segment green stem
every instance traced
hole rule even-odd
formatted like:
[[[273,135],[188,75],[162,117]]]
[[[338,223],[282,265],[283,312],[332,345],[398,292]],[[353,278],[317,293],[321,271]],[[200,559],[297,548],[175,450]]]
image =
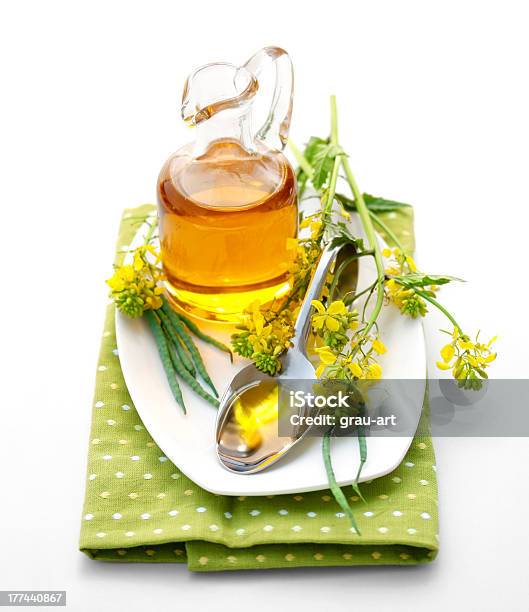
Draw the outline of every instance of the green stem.
[[[424,299],[429,302],[441,311],[451,322],[458,331],[461,336],[466,336],[453,316],[435,299],[427,294],[427,293],[417,289],[418,288],[414,288],[415,293]]]
[[[375,282],[360,292],[358,293],[353,292],[355,291],[348,292],[345,294],[343,300],[346,305],[350,305],[360,297],[365,294],[373,291],[376,285],[376,280]],[[352,294],[351,298],[347,297]]]
[[[343,511],[348,517],[357,534],[360,535],[360,531],[357,524],[352,510],[341,488],[338,486],[332,465],[330,449],[330,443],[331,431],[326,431],[322,440],[322,451],[325,468],[330,489],[335,499]]]
[[[151,224],[150,222],[149,228],[145,236],[145,240],[144,244],[147,245],[149,244],[152,238],[154,231],[157,226],[158,222],[157,217],[155,217],[156,218],[153,218]],[[148,216],[146,219],[147,220]]]
[[[288,144],[298,164],[303,171],[308,177],[310,179],[313,173],[313,169],[312,167],[301,151],[292,140],[288,139]]]
[[[406,256],[407,254],[402,244],[396,235],[379,217],[379,216],[371,211],[368,212],[371,218],[389,238],[402,253]]]
[[[377,297],[375,305],[366,325],[360,334],[357,346],[359,346],[364,338],[366,338],[377,319],[380,313],[383,304],[384,294],[383,286],[384,282],[384,268],[380,249],[371,218],[369,212],[350,167],[347,157],[343,156],[341,162],[345,172],[347,181],[353,193],[358,213],[367,237],[370,248],[374,253],[374,257],[377,271],[376,289],[377,287]]]
[[[332,302],[335,290],[341,276],[343,272],[350,263],[364,256],[373,255],[372,251],[362,251],[354,254],[349,257],[342,262],[334,274],[333,279],[331,286],[329,290],[329,303]]]
[[[341,163],[341,155],[337,154],[334,161],[328,188],[326,200],[323,210],[325,216],[329,215],[331,211],[334,199],[339,171]],[[330,140],[331,144],[338,146],[338,116],[337,109],[336,98],[333,94],[330,99],[331,115],[331,131]]]

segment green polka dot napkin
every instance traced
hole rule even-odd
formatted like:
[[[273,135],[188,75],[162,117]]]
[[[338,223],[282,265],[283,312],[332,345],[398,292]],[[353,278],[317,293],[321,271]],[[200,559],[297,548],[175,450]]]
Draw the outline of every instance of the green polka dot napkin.
[[[144,427],[129,396],[121,371],[114,330],[114,306],[108,305],[97,372],[88,460],[86,491],[79,548],[93,559],[123,562],[185,562],[192,571],[204,571],[309,566],[416,564],[430,562],[437,554],[437,491],[434,453],[429,435],[417,435],[401,465],[392,474],[361,485],[367,503],[363,503],[348,486],[343,490],[353,506],[362,535],[356,534],[329,491],[261,497],[218,496],[200,488],[180,472],[163,454]],[[413,217],[410,209],[404,212],[386,214],[384,220],[413,249]],[[152,210],[151,205],[125,211],[119,234],[118,251],[132,239],[139,217]]]

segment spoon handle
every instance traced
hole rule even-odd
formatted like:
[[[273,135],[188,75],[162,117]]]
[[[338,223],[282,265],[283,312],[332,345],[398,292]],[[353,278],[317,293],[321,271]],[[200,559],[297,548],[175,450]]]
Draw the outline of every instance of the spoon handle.
[[[320,297],[328,271],[338,252],[339,248],[326,248],[322,253],[311,280],[298,315],[294,329],[293,348],[305,353],[306,344],[310,329],[310,315],[312,307],[311,302]]]

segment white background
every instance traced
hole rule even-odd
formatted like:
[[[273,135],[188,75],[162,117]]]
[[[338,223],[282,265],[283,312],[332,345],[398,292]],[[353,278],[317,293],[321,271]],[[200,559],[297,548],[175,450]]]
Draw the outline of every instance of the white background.
[[[193,575],[180,565],[109,565],[90,561],[77,551],[91,399],[106,291],[103,281],[109,274],[121,209],[153,200],[158,169],[168,155],[191,137],[179,119],[179,101],[186,74],[204,62],[224,60],[240,63],[265,44],[284,46],[292,56],[296,71],[296,95],[292,137],[299,142],[328,131],[328,94],[338,94],[341,138],[362,189],[416,205],[418,245],[423,269],[460,275],[470,283],[442,292],[465,326],[500,336],[494,377],[527,377],[527,169],[529,140],[527,60],[529,56],[528,13],[524,2],[355,2],[351,1],[182,2],[4,1],[0,9],[0,135],[2,298],[0,302],[2,361],[0,460],[0,589],[67,589],[70,610],[287,609],[320,610],[326,608],[393,610],[526,610],[529,495],[527,485],[528,446],[525,439],[441,439],[436,442],[440,483],[441,553],[430,567],[323,569]],[[442,339],[431,333],[431,364]]]

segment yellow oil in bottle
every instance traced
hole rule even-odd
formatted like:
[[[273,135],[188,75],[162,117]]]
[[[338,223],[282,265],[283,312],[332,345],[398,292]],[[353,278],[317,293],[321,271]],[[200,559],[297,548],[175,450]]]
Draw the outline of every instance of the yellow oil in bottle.
[[[178,304],[194,314],[209,319],[233,321],[248,304],[257,299],[264,303],[283,296],[289,289],[287,272],[293,255],[287,248],[287,239],[295,237],[297,232],[297,198],[295,177],[292,168],[282,153],[264,148],[248,153],[237,140],[219,140],[212,143],[203,155],[193,158],[189,148],[182,149],[167,161],[160,174],[158,185],[158,200],[162,259],[169,292]]]

